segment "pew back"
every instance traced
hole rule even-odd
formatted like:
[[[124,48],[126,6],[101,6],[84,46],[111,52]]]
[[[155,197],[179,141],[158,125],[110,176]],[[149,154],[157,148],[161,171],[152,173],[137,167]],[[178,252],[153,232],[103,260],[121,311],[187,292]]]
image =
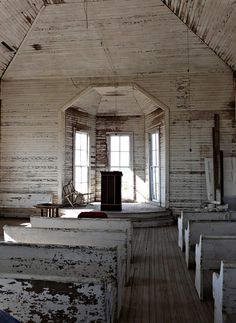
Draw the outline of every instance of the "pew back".
[[[195,279],[195,286],[197,290],[199,296],[202,301],[206,296],[211,294],[212,290],[212,277],[213,271],[218,271],[220,268],[221,260],[232,261],[236,260],[236,236],[205,236],[201,235],[200,238],[199,244],[196,244],[195,259],[196,264]]]
[[[33,207],[37,204],[46,203],[53,203],[53,193],[6,193],[0,192],[0,213],[2,217],[28,217],[31,215],[40,215],[40,210]]]
[[[46,228],[51,228],[74,229],[78,229],[101,230],[117,230],[127,232],[127,237],[131,244],[132,242],[132,236],[133,232],[132,223],[130,220],[115,219],[107,218],[101,219],[95,218],[97,219],[73,218],[66,218],[60,217],[62,218],[39,217],[30,217],[31,227]]]
[[[184,251],[185,244],[184,237],[184,232],[187,227],[189,219],[190,220],[236,220],[236,212],[188,212],[182,211],[180,217],[178,217],[178,246],[182,249],[180,250]]]
[[[71,277],[70,278],[54,276],[50,277],[46,276],[15,274],[5,274],[0,276],[0,298],[1,308],[11,313],[17,319],[21,322],[27,323],[34,322],[65,322],[69,323],[76,322],[115,322],[115,317],[114,310],[112,306],[113,302],[113,294],[114,286],[110,283],[102,279],[90,279]]]
[[[220,268],[220,274],[214,273],[212,279],[213,290],[214,306],[214,323],[228,323],[236,321],[236,309],[235,305],[236,301],[236,262],[228,262],[222,261]]]
[[[188,227],[185,231],[185,257],[188,268],[195,263],[195,244],[199,242],[200,235],[214,235],[218,236],[223,235],[236,235],[236,221],[225,221],[221,220],[221,221],[194,220],[190,220],[188,223]]]
[[[109,281],[114,281],[117,288],[117,314],[119,314],[121,307],[123,294],[124,276],[124,271],[121,267],[122,261],[117,247],[103,248],[84,246],[43,245],[16,243],[12,243],[0,242],[0,274],[4,273],[13,274],[25,274],[32,275],[36,273],[41,276],[53,276],[82,278],[86,277],[99,278],[105,277]]]
[[[10,242],[32,243],[45,244],[57,244],[76,246],[82,245],[86,246],[99,247],[119,247],[121,254],[122,259],[126,264],[126,281],[128,281],[130,272],[130,264],[131,246],[127,240],[127,236],[125,232],[119,231],[101,231],[70,229],[42,228],[34,228],[15,226],[9,226],[5,225],[3,228],[4,232],[4,237],[5,241]]]

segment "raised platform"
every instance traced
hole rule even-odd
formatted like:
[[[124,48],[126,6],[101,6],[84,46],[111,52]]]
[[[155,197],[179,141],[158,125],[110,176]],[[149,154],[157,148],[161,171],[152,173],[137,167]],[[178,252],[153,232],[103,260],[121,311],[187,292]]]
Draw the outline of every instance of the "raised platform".
[[[152,203],[122,203],[122,211],[106,211],[107,216],[113,218],[130,219],[133,223],[134,227],[153,227],[171,225],[174,223],[174,219],[172,215],[170,210],[167,210]],[[60,216],[65,217],[77,217],[80,212],[93,211],[100,211],[100,203],[95,202],[86,206],[87,207],[66,208],[60,209]]]

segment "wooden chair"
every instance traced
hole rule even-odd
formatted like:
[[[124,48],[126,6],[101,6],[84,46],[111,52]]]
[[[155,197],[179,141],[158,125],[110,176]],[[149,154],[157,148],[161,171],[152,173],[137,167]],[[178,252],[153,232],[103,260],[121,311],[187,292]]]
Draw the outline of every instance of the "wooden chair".
[[[64,197],[69,203],[72,207],[76,206],[77,205],[83,205],[87,204],[91,193],[81,193],[75,190],[72,179],[69,183],[63,186],[63,193]]]

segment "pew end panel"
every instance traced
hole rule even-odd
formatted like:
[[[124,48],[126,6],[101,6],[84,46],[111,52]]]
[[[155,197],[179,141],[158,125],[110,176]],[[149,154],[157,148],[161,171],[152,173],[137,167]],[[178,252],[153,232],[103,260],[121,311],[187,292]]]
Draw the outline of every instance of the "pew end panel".
[[[213,273],[212,280],[213,289],[214,307],[214,323],[231,323],[236,321],[236,305],[235,307],[236,299],[236,262],[228,262],[222,261],[220,268],[220,274]]]
[[[178,245],[181,250],[184,251],[184,240],[183,233],[184,235],[183,224],[183,212],[181,212],[181,215],[177,218],[178,228]]]
[[[202,261],[201,255],[202,241],[202,234],[200,237],[199,243],[195,245],[195,261],[196,265],[195,276],[195,287],[199,296],[200,300],[203,300],[203,292],[202,294],[203,286],[203,279],[201,271],[202,271],[202,265],[201,267]]]
[[[190,240],[189,242],[190,238],[190,224],[188,221],[188,226],[186,230],[185,231],[184,235],[185,245],[185,259],[187,267],[188,269],[190,266]]]

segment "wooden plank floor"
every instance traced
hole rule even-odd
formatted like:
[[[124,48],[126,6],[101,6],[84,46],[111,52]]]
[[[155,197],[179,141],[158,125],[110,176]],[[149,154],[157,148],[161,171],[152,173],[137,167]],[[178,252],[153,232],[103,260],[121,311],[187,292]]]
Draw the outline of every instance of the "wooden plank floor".
[[[131,279],[129,284],[125,289],[124,305],[123,306],[119,323],[213,323],[213,304],[212,300],[205,302],[200,302],[194,287],[194,271],[188,271],[185,264],[184,255],[177,246],[177,226],[170,227],[144,228],[138,228],[134,230],[134,260],[132,266]]]

